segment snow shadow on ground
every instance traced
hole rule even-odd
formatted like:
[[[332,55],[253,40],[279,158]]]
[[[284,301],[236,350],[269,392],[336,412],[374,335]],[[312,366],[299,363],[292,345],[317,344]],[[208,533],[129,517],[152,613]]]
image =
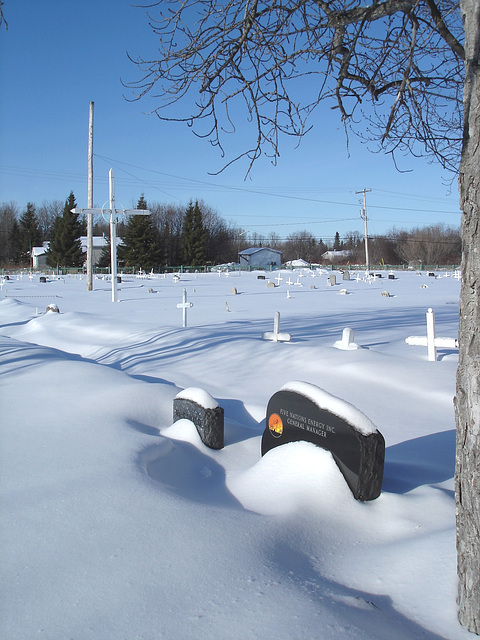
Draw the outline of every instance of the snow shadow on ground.
[[[386,448],[384,474],[382,490],[387,492],[403,494],[422,485],[439,484],[453,477],[455,468],[455,444],[456,434],[454,429],[437,433],[413,439]]]
[[[172,493],[185,499],[197,503],[216,507],[238,508],[243,510],[242,506],[226,488],[225,469],[211,458],[200,451],[193,445],[187,442],[160,437],[160,441],[156,444],[149,447],[140,454],[140,465],[150,478]]]
[[[408,638],[422,638],[426,640],[442,640],[441,636],[427,630],[406,617],[394,608],[391,597],[384,595],[372,594],[348,587],[322,576],[315,568],[310,557],[302,549],[295,548],[284,540],[275,540],[270,553],[271,560],[282,576],[282,581],[289,581],[310,595],[313,600],[324,604],[337,618],[342,620],[347,628],[350,624],[363,632],[359,637],[388,638],[392,640],[404,640]]]

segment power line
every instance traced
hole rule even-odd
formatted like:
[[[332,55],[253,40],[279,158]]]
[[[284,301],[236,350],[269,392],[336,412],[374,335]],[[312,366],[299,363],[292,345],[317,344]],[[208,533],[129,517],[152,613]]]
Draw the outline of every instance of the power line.
[[[146,168],[96,154],[93,155],[99,159],[108,163],[127,166],[185,182],[219,190],[239,192],[289,200],[326,204],[333,206],[358,207],[358,202],[348,202],[320,199],[275,192],[269,192],[258,188],[254,189],[231,185],[226,185],[194,179]],[[80,182],[85,180],[85,176],[78,174],[21,167],[15,167],[0,165],[0,173],[7,175],[27,176],[31,178]],[[431,213],[445,215],[461,215],[460,211],[453,211],[436,209],[414,208],[369,204],[369,209],[392,211],[399,211],[415,213]],[[154,183],[125,170],[120,168],[124,173],[132,178],[132,185],[136,182],[156,190],[169,197],[184,203],[182,199],[169,193]],[[432,200],[426,196],[412,196],[412,194],[397,194],[405,199],[413,197]],[[94,181],[105,183],[106,179],[101,178]],[[391,192],[375,189],[379,192],[396,194]],[[171,185],[177,188],[185,188],[178,185]]]
[[[199,185],[213,187],[225,190],[229,190],[281,198],[339,206],[351,206],[358,207],[358,203],[332,201],[327,200],[282,194],[273,192],[267,193],[258,189],[252,189],[230,185],[225,185],[193,179],[135,165],[95,154],[98,158],[103,160],[108,163],[113,163],[122,164],[144,171],[148,171],[158,175],[162,175],[167,177],[194,183]],[[426,209],[384,206],[380,205],[369,205],[369,208],[388,210],[430,213],[459,214],[459,211],[445,211],[433,209]]]

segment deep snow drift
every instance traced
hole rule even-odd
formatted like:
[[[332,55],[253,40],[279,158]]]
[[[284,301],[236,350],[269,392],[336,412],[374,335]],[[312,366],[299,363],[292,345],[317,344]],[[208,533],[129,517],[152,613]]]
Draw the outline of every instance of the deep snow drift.
[[[123,276],[118,303],[111,303],[110,282],[97,279],[92,293],[80,277],[49,278],[47,283],[25,276],[4,281],[0,295],[1,490],[2,494],[1,636],[6,639],[44,638],[49,640],[148,639],[350,639],[472,638],[457,622],[455,534],[453,482],[455,442],[453,404],[457,351],[439,348],[437,362],[428,362],[426,347],[406,345],[405,337],[426,334],[425,313],[430,306],[436,313],[437,336],[457,336],[459,280],[451,274],[398,273],[396,280],[349,280],[329,287],[327,272],[285,271],[268,275],[277,286],[270,287],[254,273],[204,274],[142,278]],[[382,496],[368,504],[355,501],[329,453],[308,443],[289,444],[259,456],[268,398],[291,380],[312,383],[352,404],[382,432],[387,444]],[[187,386],[206,390],[225,410],[225,448],[217,452],[204,447],[190,421],[172,422],[172,399]],[[262,334],[271,330],[275,311],[282,313],[280,330],[292,334],[291,342],[263,341]],[[333,347],[345,327],[352,327],[359,350],[340,350]],[[182,328],[181,300],[184,287],[193,306],[187,310],[188,328]],[[60,313],[44,312],[49,303],[57,303]]]

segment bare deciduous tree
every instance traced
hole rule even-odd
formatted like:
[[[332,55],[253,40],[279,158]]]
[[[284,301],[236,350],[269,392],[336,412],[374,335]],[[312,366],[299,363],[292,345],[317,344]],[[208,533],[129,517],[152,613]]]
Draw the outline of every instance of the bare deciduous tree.
[[[8,24],[6,20],[5,19],[3,11],[3,4],[4,4],[3,0],[0,0],[0,27],[4,24],[6,29],[8,28]]]
[[[426,227],[395,233],[396,249],[398,254],[405,262],[417,265],[443,265],[451,263],[457,263],[461,254],[461,241],[459,231],[442,225],[433,225]]]
[[[313,235],[306,231],[297,231],[299,232],[294,232],[289,235],[283,245],[283,261],[289,261],[299,259],[303,259],[310,263],[314,262],[319,263],[321,260],[321,255],[327,249],[323,243],[318,243]]]
[[[480,634],[480,461],[480,333],[477,329],[480,325],[480,220],[480,3],[476,0],[461,0],[462,16],[465,27],[465,71],[463,140],[459,182],[460,192],[460,206],[462,210],[462,285],[460,298],[459,347],[459,360],[455,404],[457,432],[455,488],[457,531],[457,563],[459,579],[458,601],[460,606],[459,619],[470,631]]]
[[[44,200],[41,205],[37,210],[37,219],[44,240],[50,240],[52,236],[54,227],[55,219],[62,215],[64,204],[61,200],[55,200],[50,202]]]
[[[323,99],[332,99],[346,128],[358,127],[365,139],[377,141],[388,153],[400,150],[436,158],[444,167],[457,169],[461,153],[460,180],[463,249],[459,336],[460,345],[455,410],[457,427],[456,486],[457,538],[459,589],[459,619],[471,632],[480,633],[480,411],[479,398],[480,378],[480,228],[480,1],[471,0],[277,0],[270,3],[257,0],[165,0],[150,7],[162,6],[158,17],[150,16],[152,28],[159,37],[160,59],[150,61],[136,60],[144,74],[137,84],[138,96],[155,92],[161,101],[156,111],[161,118],[183,120],[222,149],[223,132],[234,129],[242,107],[253,124],[254,138],[242,154],[251,164],[265,151],[277,160],[280,133],[301,137],[308,129],[313,111]]]
[[[325,99],[331,99],[346,127],[355,128],[355,122],[368,118],[368,139],[377,141],[391,153],[405,148],[417,155],[434,155],[445,166],[457,169],[461,143],[461,115],[464,50],[462,44],[463,28],[457,0],[392,0],[364,2],[357,0],[281,0],[273,3],[256,0],[190,0],[180,3],[175,0],[164,0],[151,5],[160,7],[158,16],[150,15],[150,24],[159,38],[159,59],[135,60],[144,74],[135,85],[139,97],[148,93],[156,95],[160,102],[155,111],[160,118],[189,122],[197,134],[208,138],[222,149],[225,131],[235,131],[235,120],[243,118],[242,109],[253,124],[253,140],[241,155],[248,157],[250,166],[264,152],[276,160],[279,154],[279,133],[301,137],[309,128],[315,108]]]

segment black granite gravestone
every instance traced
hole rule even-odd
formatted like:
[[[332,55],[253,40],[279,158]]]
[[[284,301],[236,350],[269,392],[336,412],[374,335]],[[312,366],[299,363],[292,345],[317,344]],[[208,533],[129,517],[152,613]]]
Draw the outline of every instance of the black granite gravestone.
[[[217,449],[222,449],[224,446],[224,409],[219,406],[205,407],[199,402],[187,397],[177,397],[173,401],[173,422],[182,419],[188,419],[194,424],[203,443],[210,448]]]
[[[365,429],[364,425],[356,425],[354,419],[350,421],[336,414],[314,399],[316,386],[299,383],[313,392],[307,396],[295,390],[283,389],[274,394],[268,403],[266,419],[266,426],[262,439],[262,455],[279,445],[300,441],[308,441],[331,452],[355,498],[363,501],[375,499],[380,496],[384,465],[385,443],[382,434],[359,412],[347,403],[320,390],[320,398],[333,398],[336,408],[344,404],[348,409],[343,415],[361,415],[373,428]],[[326,406],[333,404],[327,401]]]

